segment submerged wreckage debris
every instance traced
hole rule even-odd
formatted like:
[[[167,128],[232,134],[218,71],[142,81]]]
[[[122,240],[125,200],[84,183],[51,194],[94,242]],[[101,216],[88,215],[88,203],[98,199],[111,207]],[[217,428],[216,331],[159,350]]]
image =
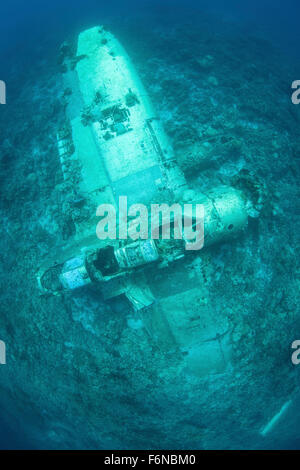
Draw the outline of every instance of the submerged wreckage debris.
[[[151,309],[153,315],[148,319],[147,330],[152,332],[162,348],[178,348],[185,352],[190,368],[199,375],[209,372],[221,372],[227,365],[230,355],[228,336],[228,325],[225,318],[215,318],[208,304],[199,300],[207,297],[207,289],[192,260],[200,256],[199,251],[187,252],[183,240],[170,239],[124,240],[99,240],[96,235],[96,211],[100,204],[109,204],[117,208],[120,197],[126,196],[129,204],[142,204],[150,209],[151,203],[168,204],[202,204],[204,208],[204,247],[238,235],[246,226],[252,203],[239,187],[220,186],[204,193],[190,189],[182,169],[178,165],[168,139],[129,57],[116,38],[102,27],[95,27],[80,33],[75,59],[65,44],[60,57],[65,84],[66,124],[57,134],[58,149],[67,197],[72,195],[72,218],[76,229],[57,253],[52,255],[39,270],[38,281],[42,292],[55,294],[89,285],[98,288],[105,300],[124,294],[137,312]]]

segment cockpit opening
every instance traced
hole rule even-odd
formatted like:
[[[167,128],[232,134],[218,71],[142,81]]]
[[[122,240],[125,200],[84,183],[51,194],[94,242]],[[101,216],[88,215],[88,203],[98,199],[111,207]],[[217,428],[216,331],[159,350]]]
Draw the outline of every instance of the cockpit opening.
[[[114,254],[114,249],[113,247],[109,245],[102,249],[98,250],[97,256],[94,262],[94,267],[99,271],[100,271],[103,276],[109,276],[115,274],[119,271],[119,267],[115,257]]]

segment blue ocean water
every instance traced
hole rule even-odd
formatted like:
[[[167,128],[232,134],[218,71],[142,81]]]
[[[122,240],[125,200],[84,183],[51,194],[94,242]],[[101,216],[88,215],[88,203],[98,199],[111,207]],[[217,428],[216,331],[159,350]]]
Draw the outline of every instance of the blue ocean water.
[[[56,183],[55,145],[53,139],[55,123],[62,121],[57,66],[57,56],[61,43],[75,37],[84,29],[104,23],[118,35],[132,55],[153,100],[162,103],[161,113],[176,144],[170,114],[183,116],[184,125],[197,118],[197,109],[203,106],[203,87],[192,97],[187,95],[199,85],[197,68],[193,69],[191,56],[199,41],[210,49],[221,66],[223,54],[228,75],[210,79],[221,91],[216,97],[211,91],[212,100],[224,102],[244,84],[258,76],[265,95],[257,105],[264,119],[272,121],[274,128],[260,138],[270,150],[270,155],[259,154],[260,143],[247,136],[251,150],[219,165],[217,155],[213,168],[225,179],[235,177],[238,167],[256,169],[261,181],[270,182],[282,217],[277,223],[267,211],[262,222],[251,225],[249,242],[242,240],[238,246],[239,252],[250,260],[243,273],[243,293],[230,300],[226,284],[211,288],[214,309],[217,313],[227,309],[229,318],[238,315],[245,328],[239,335],[245,342],[248,334],[254,352],[249,364],[235,351],[245,370],[240,374],[235,368],[231,379],[221,378],[214,390],[213,379],[204,385],[211,392],[212,400],[220,400],[222,387],[234,388],[232,404],[224,395],[224,409],[218,404],[216,417],[211,417],[212,429],[207,428],[210,411],[200,413],[203,380],[188,379],[192,392],[183,391],[187,417],[181,421],[178,416],[180,382],[174,379],[174,397],[163,381],[164,392],[160,398],[151,393],[151,373],[142,392],[149,391],[149,403],[145,404],[143,397],[126,396],[126,387],[140,387],[113,364],[112,395],[120,390],[113,403],[120,427],[132,419],[132,436],[123,442],[116,429],[103,435],[102,448],[145,448],[155,434],[164,447],[192,446],[223,448],[252,448],[279,448],[298,449],[300,444],[299,372],[290,363],[290,343],[297,338],[300,324],[299,318],[296,263],[299,221],[299,135],[293,136],[293,121],[299,129],[299,116],[290,103],[290,87],[293,80],[300,80],[300,4],[295,0],[236,1],[182,0],[99,1],[94,0],[56,1],[49,2],[13,0],[0,6],[0,79],[7,83],[7,104],[1,118],[1,213],[4,237],[1,259],[1,322],[0,339],[6,334],[9,348],[14,351],[14,367],[21,369],[16,375],[0,366],[0,449],[27,448],[45,448],[48,438],[51,448],[94,448],[100,445],[90,433],[76,439],[69,427],[72,412],[80,435],[103,425],[95,402],[84,397],[89,393],[85,377],[92,375],[88,386],[96,388],[95,378],[100,367],[96,360],[100,343],[108,357],[126,356],[124,345],[118,346],[119,325],[111,325],[115,338],[105,341],[109,334],[102,325],[94,340],[89,336],[95,322],[111,321],[105,306],[97,307],[97,299],[81,297],[65,310],[55,301],[39,306],[33,299],[33,265],[55,246],[55,228],[45,229],[48,218],[37,234],[36,218],[43,216],[43,206]],[[89,341],[94,355],[83,354],[84,346],[79,344],[74,363],[66,373],[47,356],[65,346],[62,369],[67,366],[78,332],[74,330],[72,341],[65,338],[69,327],[66,319],[82,327],[82,342]],[[257,430],[277,413],[291,395],[294,399],[283,421],[282,430],[261,441],[256,436]],[[221,275],[236,254],[234,243],[212,253],[212,264]],[[257,116],[243,95],[243,116],[239,122],[240,128],[257,129]],[[81,389],[70,399],[75,401],[67,420],[64,416],[64,405],[70,391],[63,383],[77,379]],[[144,431],[140,418],[151,409],[151,399],[165,420],[163,427],[156,415]],[[47,408],[47,381],[57,381],[59,392]],[[242,411],[259,392],[263,398],[245,419]],[[263,305],[267,303],[276,316],[275,322],[263,315]],[[250,390],[240,377],[244,374],[253,378],[256,390]],[[127,307],[121,304],[111,307],[114,314],[122,316]],[[28,277],[28,282],[15,287],[13,276]],[[232,422],[220,424],[220,434],[216,433],[223,415],[232,417]],[[78,409],[86,413],[87,423],[77,420]],[[276,246],[282,257],[277,266],[272,244]],[[260,305],[248,308],[254,296],[262,300]],[[265,374],[258,366],[262,354],[266,363]],[[49,331],[49,316],[53,319],[55,335]],[[12,180],[19,181],[20,192],[10,185]],[[163,83],[160,91],[153,82],[154,77]],[[33,252],[25,258],[32,246],[38,246],[38,254]],[[242,72],[237,64],[244,61],[248,68]],[[155,350],[156,361],[169,360],[166,353],[163,360]],[[283,174],[287,178],[279,185],[274,184]],[[283,335],[279,345],[274,346],[278,334]],[[44,340],[50,344],[49,351],[42,348]],[[274,117],[269,107],[274,96]],[[186,109],[194,105],[192,119]],[[186,78],[191,86],[188,91],[183,85]],[[23,305],[28,305],[28,310],[19,315]],[[258,334],[262,324],[266,336]],[[273,354],[267,349],[273,346],[278,351]],[[250,265],[256,256],[260,263]],[[44,388],[38,389],[39,379]],[[157,75],[150,73],[157,67]],[[274,327],[274,338],[269,332]],[[269,400],[264,409],[263,400]],[[189,400],[195,403],[194,411]],[[277,145],[281,134],[283,141]],[[36,189],[41,178],[40,189]]]

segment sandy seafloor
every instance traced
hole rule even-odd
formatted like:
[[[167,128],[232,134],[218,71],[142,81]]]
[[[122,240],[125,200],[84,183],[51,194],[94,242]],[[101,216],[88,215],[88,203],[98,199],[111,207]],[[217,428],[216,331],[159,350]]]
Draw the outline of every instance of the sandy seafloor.
[[[251,220],[247,231],[236,241],[219,245],[209,250],[206,281],[215,314],[227,315],[233,329],[232,339],[234,353],[230,370],[225,374],[200,379],[184,372],[176,355],[163,353],[141,329],[133,329],[129,320],[132,316],[127,303],[106,304],[90,293],[68,297],[40,298],[34,273],[41,262],[57,246],[64,242],[67,222],[61,212],[61,194],[55,189],[62,177],[56,146],[56,130],[63,121],[61,74],[57,62],[59,44],[80,32],[80,25],[68,26],[34,44],[17,48],[4,51],[5,79],[9,85],[10,103],[0,110],[1,237],[0,242],[0,338],[6,340],[8,361],[1,369],[0,402],[2,420],[15,435],[11,439],[6,431],[0,447],[87,449],[210,449],[299,447],[298,405],[284,421],[280,429],[263,439],[258,432],[289,398],[298,401],[300,370],[291,363],[291,342],[299,337],[300,325],[299,296],[299,249],[300,215],[299,199],[300,111],[290,100],[290,83],[300,76],[300,64],[271,43],[263,35],[220,17],[198,14],[169,20],[163,15],[131,18],[109,15],[101,21],[122,41],[135,64],[171,139],[179,160],[185,158],[185,150],[196,143],[213,164],[190,176],[190,184],[204,188],[231,181],[245,169],[265,185],[265,204],[260,216]],[[212,130],[217,130],[217,141],[210,146],[200,147]]]

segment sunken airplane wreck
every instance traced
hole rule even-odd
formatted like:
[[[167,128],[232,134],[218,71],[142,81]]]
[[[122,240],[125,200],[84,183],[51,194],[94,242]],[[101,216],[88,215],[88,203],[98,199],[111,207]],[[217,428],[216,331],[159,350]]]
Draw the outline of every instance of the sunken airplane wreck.
[[[95,215],[99,204],[112,204],[117,207],[120,196],[127,196],[128,204],[141,203],[148,207],[154,202],[171,204],[187,202],[204,205],[204,247],[237,235],[247,227],[249,208],[254,208],[249,194],[241,192],[241,188],[222,186],[205,193],[189,188],[183,172],[175,160],[173,150],[130,59],[119,41],[103,27],[94,27],[79,34],[76,56],[67,44],[63,44],[60,55],[65,86],[66,112],[65,126],[57,133],[58,150],[64,182],[63,193],[72,204],[68,205],[76,231],[57,253],[50,256],[38,271],[38,281],[41,292],[57,294],[89,286],[98,289],[105,300],[122,295],[127,297],[137,315],[146,315],[146,330],[151,332],[163,349],[177,348],[188,352],[190,367],[201,375],[208,371],[220,372],[226,367],[230,358],[230,328],[226,318],[216,317],[207,300],[209,293],[201,272],[201,251],[186,252],[183,240],[99,240],[96,235],[96,227],[99,220]]]

